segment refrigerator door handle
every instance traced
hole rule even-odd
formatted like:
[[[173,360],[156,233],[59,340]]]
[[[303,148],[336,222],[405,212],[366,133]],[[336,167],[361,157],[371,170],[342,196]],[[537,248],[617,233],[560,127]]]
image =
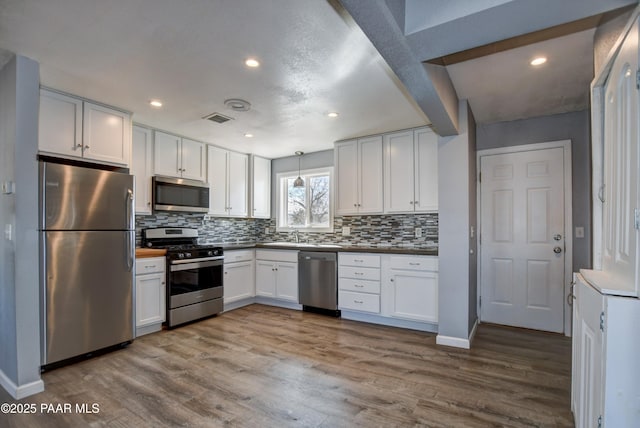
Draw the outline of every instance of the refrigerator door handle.
[[[126,231],[127,236],[125,240],[125,253],[127,270],[130,272],[132,271],[134,262],[134,243],[135,235],[133,231]]]

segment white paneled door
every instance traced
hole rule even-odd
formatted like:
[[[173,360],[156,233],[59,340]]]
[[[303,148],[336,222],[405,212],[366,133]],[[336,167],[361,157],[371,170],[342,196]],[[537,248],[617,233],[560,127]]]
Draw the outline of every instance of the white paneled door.
[[[562,147],[483,156],[480,159],[481,179],[480,187],[481,207],[481,321],[562,333],[564,325],[565,227],[564,152]]]

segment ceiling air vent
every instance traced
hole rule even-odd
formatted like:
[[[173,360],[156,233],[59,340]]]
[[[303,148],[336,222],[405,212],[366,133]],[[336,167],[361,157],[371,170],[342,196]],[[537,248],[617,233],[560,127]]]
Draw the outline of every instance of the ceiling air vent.
[[[228,121],[233,120],[233,118],[223,115],[219,113],[213,113],[211,114],[203,117],[203,119],[209,120],[216,123],[224,123]]]

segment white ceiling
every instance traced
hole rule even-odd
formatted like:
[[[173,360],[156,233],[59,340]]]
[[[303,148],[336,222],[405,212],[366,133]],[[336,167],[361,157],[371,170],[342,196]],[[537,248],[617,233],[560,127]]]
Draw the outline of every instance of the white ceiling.
[[[292,155],[297,150],[311,152],[330,148],[336,140],[428,124],[428,120],[357,25],[348,25],[327,0],[191,0],[185,3],[172,0],[0,0],[0,65],[7,56],[3,49],[35,59],[40,63],[41,84],[132,111],[136,122],[232,149],[274,158]],[[448,66],[447,68],[459,99],[468,99],[478,123],[490,123],[585,109],[589,104],[589,85],[593,72],[593,29]],[[252,104],[250,112],[235,113],[224,106],[225,98],[244,98]],[[224,124],[215,124],[200,118],[215,111],[236,118]],[[547,64],[535,70],[529,64],[530,59],[541,52],[550,58]],[[243,61],[252,55],[263,63],[259,69],[247,69]],[[147,102],[154,97],[166,103],[162,109],[153,109]],[[409,0],[408,7],[425,7],[421,0]],[[503,0],[483,0],[484,5],[509,3]],[[329,110],[341,113],[337,120],[326,117]],[[253,133],[255,138],[245,138],[244,133]]]
[[[460,99],[468,99],[477,123],[492,123],[581,110],[589,108],[589,91],[590,83],[593,78],[593,44],[594,28],[558,38],[541,42],[447,66],[448,72]],[[530,61],[537,56],[544,56],[548,58],[547,63],[537,67],[530,66]]]
[[[404,91],[373,46],[357,27],[348,25],[327,1],[295,0],[205,0],[182,2],[171,0],[1,0],[0,5],[0,48],[32,58],[40,62],[41,84],[134,112],[134,121],[235,150],[273,157],[289,156],[297,150],[309,152],[331,148],[335,140],[427,124],[428,120]],[[224,106],[224,99],[243,98],[252,103],[252,110],[244,113],[233,112]],[[216,124],[200,118],[216,111],[236,119],[224,124]],[[263,65],[257,69],[248,69],[243,62],[249,56],[258,58]],[[154,109],[147,104],[152,97],[164,101],[163,109]],[[328,111],[339,111],[338,119],[327,118]],[[245,133],[255,134],[253,139],[244,138]]]

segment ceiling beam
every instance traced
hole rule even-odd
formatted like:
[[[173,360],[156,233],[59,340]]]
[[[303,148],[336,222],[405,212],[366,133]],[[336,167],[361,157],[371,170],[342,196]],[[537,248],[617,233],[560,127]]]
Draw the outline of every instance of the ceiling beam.
[[[427,64],[422,64],[409,45],[402,29],[397,20],[398,10],[395,6],[401,6],[397,0],[328,0],[340,12],[345,9],[349,16],[363,31],[405,87],[407,91],[427,117],[438,134],[443,136],[458,135],[458,98],[452,83],[445,68],[439,65]]]
[[[407,34],[406,40],[415,55],[422,61],[427,61],[491,44],[548,28],[594,16],[633,4],[637,4],[637,0],[512,0],[441,24],[426,28]],[[408,2],[405,7],[405,14],[426,14],[428,2],[422,3],[411,2],[411,9]]]

